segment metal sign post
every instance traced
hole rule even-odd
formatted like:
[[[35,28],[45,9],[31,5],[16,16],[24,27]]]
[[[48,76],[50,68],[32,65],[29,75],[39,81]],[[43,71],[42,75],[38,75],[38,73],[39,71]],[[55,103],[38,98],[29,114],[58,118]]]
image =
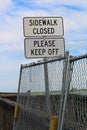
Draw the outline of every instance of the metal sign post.
[[[45,88],[46,102],[46,109],[47,113],[51,114],[50,113],[50,102],[49,89],[49,83],[48,72],[48,68],[47,63],[44,63],[44,76],[45,84]],[[47,58],[44,58],[44,62],[48,61],[47,60]]]

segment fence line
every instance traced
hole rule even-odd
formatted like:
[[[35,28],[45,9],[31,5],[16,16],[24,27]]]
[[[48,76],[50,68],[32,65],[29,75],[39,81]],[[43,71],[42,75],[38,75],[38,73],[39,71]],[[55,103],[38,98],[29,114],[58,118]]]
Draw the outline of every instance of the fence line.
[[[64,63],[64,61],[65,57],[56,58],[48,59],[46,62],[42,61],[38,63],[29,64],[21,65],[21,67],[19,81],[18,95],[17,102],[23,106],[29,111],[29,109],[33,109],[48,113],[47,110],[47,106],[48,108],[46,101],[47,101],[45,85],[44,68],[44,64],[46,64],[48,68],[48,80],[49,90],[50,110],[51,114],[58,116],[60,119],[59,115],[60,111],[60,106],[61,94],[64,92],[63,103],[63,111],[64,111],[62,119],[63,120],[61,129],[58,130],[63,130],[63,128],[71,130],[86,130],[87,128],[86,124],[87,118],[86,119],[87,107],[87,96],[86,98],[87,92],[87,67],[87,54],[83,56],[74,57],[70,57],[69,64],[69,66],[72,66],[72,68],[69,67],[67,70],[67,80],[63,81],[63,75],[64,76],[63,72],[63,68],[65,72]],[[19,126],[22,124],[23,130],[24,130],[25,123],[25,120],[23,123],[21,123],[25,115],[26,118],[27,116],[27,114],[23,114],[23,110],[19,115],[20,115],[20,123],[16,122],[16,124],[17,128],[13,130],[18,130]],[[44,127],[42,128],[38,121],[37,125],[38,124],[36,128],[35,126],[35,130],[44,129]],[[25,129],[33,130],[33,125],[32,128],[27,128]],[[77,124],[76,126],[72,125],[76,123]],[[63,82],[67,85],[65,85],[63,86]],[[64,90],[63,92],[62,88],[62,86]],[[65,106],[64,103],[64,99],[65,101]],[[80,109],[79,107],[80,104]],[[85,94],[85,98],[84,96]],[[68,110],[68,114],[67,112]]]
[[[77,57],[71,59],[70,62],[73,63],[73,68],[72,79],[70,85],[70,92],[69,90],[70,95],[68,99],[67,112],[69,109],[69,113],[65,115],[69,116],[68,117],[65,122],[66,125],[70,123],[72,127],[72,129],[77,130],[86,130],[87,128],[87,53],[86,55]],[[71,95],[71,102],[69,99]],[[79,125],[74,125],[77,123]]]

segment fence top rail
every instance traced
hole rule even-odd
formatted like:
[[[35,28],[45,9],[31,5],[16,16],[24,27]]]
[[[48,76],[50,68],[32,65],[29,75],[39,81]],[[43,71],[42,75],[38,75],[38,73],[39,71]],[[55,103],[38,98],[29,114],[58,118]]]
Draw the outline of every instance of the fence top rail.
[[[12,107],[15,107],[16,102],[12,101],[8,99],[4,99],[0,97],[0,103],[2,103],[4,105],[8,105]]]
[[[53,60],[53,57],[50,61],[49,59],[45,61],[43,61],[36,63],[36,62],[25,64],[21,64],[21,68],[25,68],[30,67],[41,65],[53,62],[64,60],[66,57],[65,56],[63,57],[54,58]],[[72,55],[70,58],[70,62],[72,62],[86,58],[87,58],[87,52],[85,55],[77,56],[73,57]]]
[[[79,60],[86,58],[87,58],[87,53],[84,55],[72,57],[70,58],[70,62],[76,61]]]
[[[21,67],[24,68],[36,66],[45,64],[53,62],[60,61],[65,59],[65,57],[61,57],[53,59],[40,62],[36,63],[35,62],[31,64],[21,64]]]

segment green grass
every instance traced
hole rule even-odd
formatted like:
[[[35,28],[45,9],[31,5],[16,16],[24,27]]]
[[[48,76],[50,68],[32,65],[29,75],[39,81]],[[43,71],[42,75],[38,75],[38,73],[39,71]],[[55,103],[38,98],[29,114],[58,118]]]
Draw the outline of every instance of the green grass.
[[[74,90],[70,90],[69,94],[76,94],[87,93],[87,89],[72,89]],[[43,95],[41,96],[45,95],[45,92],[31,92],[30,94],[34,96],[40,96]],[[61,91],[51,91],[50,90],[49,95],[57,95],[61,94]]]

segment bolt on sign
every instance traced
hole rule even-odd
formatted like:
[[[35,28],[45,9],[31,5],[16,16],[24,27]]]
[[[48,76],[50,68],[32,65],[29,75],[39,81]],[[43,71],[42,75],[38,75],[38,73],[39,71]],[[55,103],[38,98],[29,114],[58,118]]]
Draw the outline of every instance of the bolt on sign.
[[[23,20],[23,24],[24,36],[26,37],[41,36],[63,36],[64,34],[63,22],[63,18],[61,17],[24,17]]]
[[[64,56],[65,49],[64,38],[59,38],[61,39],[57,38],[55,39],[53,38],[49,39],[51,38],[43,38],[45,39],[40,38],[36,39],[38,38],[25,38],[24,41],[25,57],[28,58],[34,58],[49,57]]]

